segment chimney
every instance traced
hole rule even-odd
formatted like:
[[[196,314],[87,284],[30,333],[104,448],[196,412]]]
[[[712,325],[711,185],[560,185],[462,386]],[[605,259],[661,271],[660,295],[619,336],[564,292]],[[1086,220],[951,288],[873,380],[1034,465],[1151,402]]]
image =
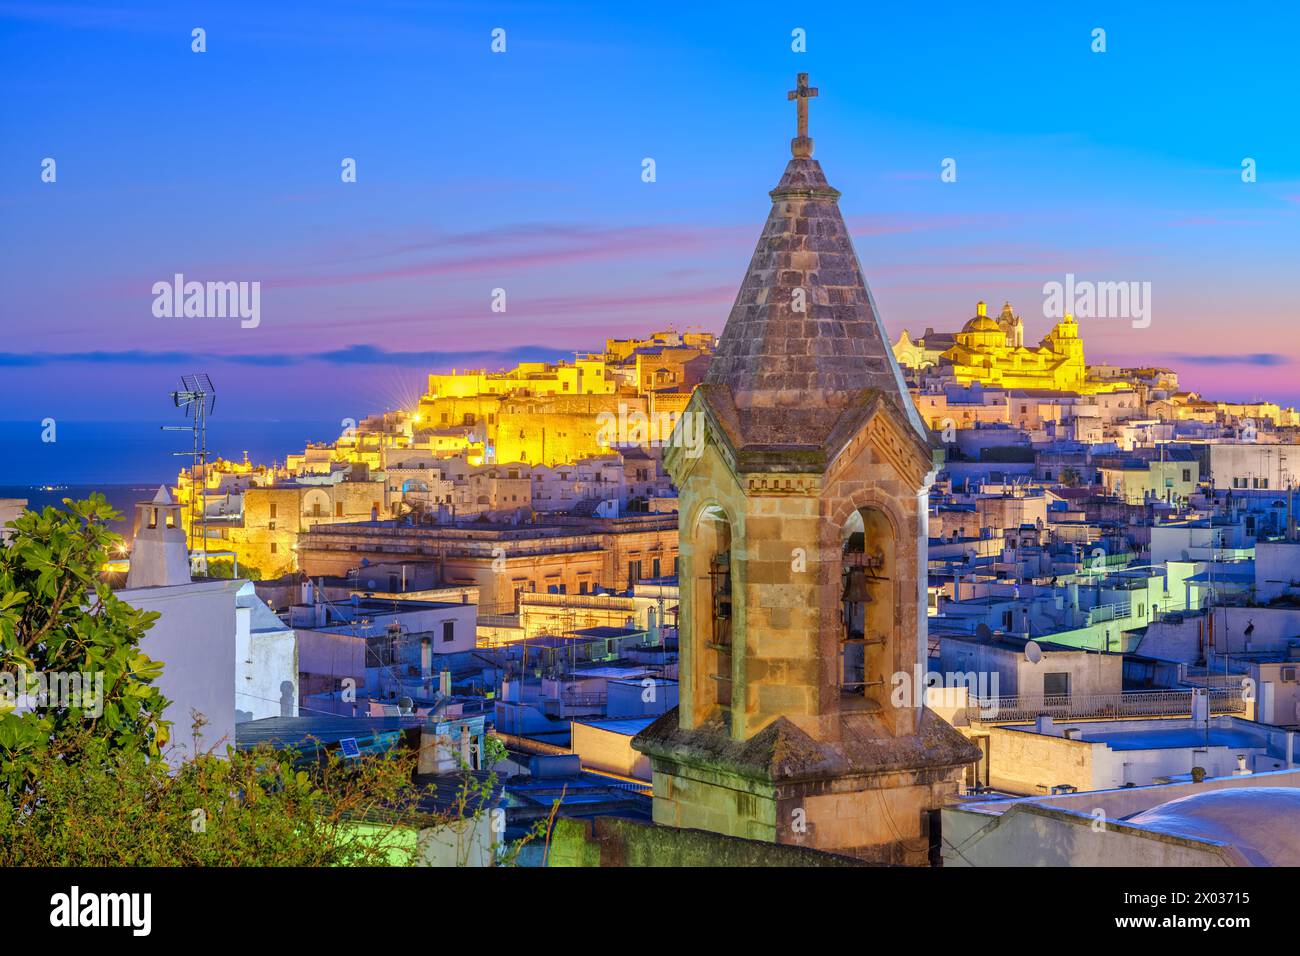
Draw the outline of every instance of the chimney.
[[[1053,719],[1047,715],[1038,715],[1035,719],[1035,732],[1041,735],[1048,736],[1055,736],[1055,732]]]
[[[473,767],[473,747],[468,725],[462,724],[460,739],[460,755],[464,767]]]
[[[189,554],[185,533],[181,523],[181,506],[174,502],[164,486],[160,486],[153,501],[136,503],[136,517],[131,558],[126,587],[133,588],[174,586],[191,583]]]
[[[1207,688],[1195,688],[1193,692],[1191,719],[1194,726],[1205,726],[1209,724],[1210,718],[1209,698]]]
[[[429,637],[425,636],[421,641],[420,659],[421,677],[423,681],[428,681],[432,675],[432,643]]]

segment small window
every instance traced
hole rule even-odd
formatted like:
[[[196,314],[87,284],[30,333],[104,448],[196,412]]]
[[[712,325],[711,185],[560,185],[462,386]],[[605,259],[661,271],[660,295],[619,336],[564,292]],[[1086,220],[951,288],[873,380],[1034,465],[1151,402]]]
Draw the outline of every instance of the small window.
[[[343,517],[343,506],[342,502],[337,502],[335,506],[335,517]]]
[[[1070,675],[1067,671],[1059,673],[1044,673],[1044,697],[1070,697]]]
[[[270,542],[270,554],[276,554],[278,550],[278,546],[276,542]]]
[[[454,641],[455,633],[455,625],[454,621],[447,621],[442,623],[442,641],[445,643]]]
[[[269,517],[273,519],[277,517],[277,504],[273,502],[269,506]]]

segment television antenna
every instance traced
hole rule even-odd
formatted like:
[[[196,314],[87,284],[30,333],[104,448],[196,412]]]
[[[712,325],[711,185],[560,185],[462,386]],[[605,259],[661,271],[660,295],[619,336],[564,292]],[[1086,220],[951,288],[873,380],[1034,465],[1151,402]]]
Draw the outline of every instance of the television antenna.
[[[215,389],[208,375],[204,373],[181,375],[181,388],[171,394],[174,405],[182,410],[190,423],[183,426],[162,426],[162,430],[191,432],[193,445],[190,451],[172,452],[174,456],[191,458],[190,524],[189,549],[193,556],[198,549],[196,543],[201,541],[205,565],[207,549],[206,501],[208,452],[206,437],[207,418],[212,414],[215,403]]]

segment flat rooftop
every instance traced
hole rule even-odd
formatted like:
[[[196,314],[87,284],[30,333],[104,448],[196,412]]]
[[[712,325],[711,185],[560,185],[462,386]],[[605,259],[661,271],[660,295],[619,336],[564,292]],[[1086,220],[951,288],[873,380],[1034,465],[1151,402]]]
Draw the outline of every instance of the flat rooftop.
[[[654,716],[652,717],[606,718],[590,719],[573,719],[572,723],[591,727],[630,737],[635,736],[659,718]]]
[[[1050,735],[1064,739],[1062,732],[1068,727],[1080,731],[1076,739],[1089,743],[1103,743],[1113,751],[1134,751],[1216,747],[1248,749],[1268,748],[1270,727],[1230,717],[1216,716],[1209,727],[1193,725],[1190,718],[1155,718],[1139,721],[1108,721],[1072,723],[1064,720],[1057,720]],[[1039,733],[1034,724],[1006,724],[1004,729],[1033,734]],[[1133,724],[1145,724],[1140,728],[1133,728]]]

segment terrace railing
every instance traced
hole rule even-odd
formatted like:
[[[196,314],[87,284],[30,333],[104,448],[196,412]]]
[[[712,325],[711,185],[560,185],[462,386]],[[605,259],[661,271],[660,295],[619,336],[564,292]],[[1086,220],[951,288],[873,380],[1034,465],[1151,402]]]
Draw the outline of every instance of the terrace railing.
[[[1088,624],[1095,624],[1100,622],[1125,619],[1131,615],[1131,602],[1118,602],[1110,604],[1094,606],[1088,610]]]
[[[969,721],[988,723],[1028,722],[1041,715],[1063,720],[1182,716],[1191,716],[1194,689],[1126,692],[1125,693],[1057,696],[1039,695],[971,697],[965,715]],[[1241,688],[1212,688],[1208,690],[1211,714],[1229,715],[1246,713],[1247,703],[1242,697]]]

